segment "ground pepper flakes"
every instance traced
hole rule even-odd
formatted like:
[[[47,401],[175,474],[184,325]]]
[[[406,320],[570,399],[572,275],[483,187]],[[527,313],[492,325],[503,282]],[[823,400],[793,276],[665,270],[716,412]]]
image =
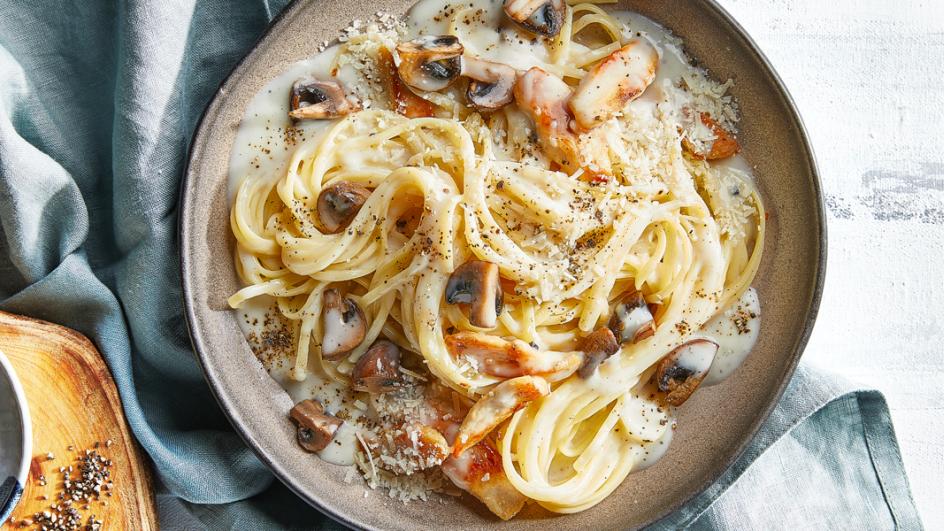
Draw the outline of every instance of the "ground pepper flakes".
[[[101,531],[104,521],[92,513],[86,519],[79,509],[89,510],[92,503],[99,502],[107,506],[107,501],[101,502],[102,492],[110,498],[114,485],[111,478],[112,460],[96,451],[100,446],[111,447],[114,443],[109,438],[103,445],[96,441],[92,448],[81,451],[74,459],[75,465],[61,466],[57,468],[62,477],[59,491],[55,497],[56,502],[44,510],[18,522],[11,520],[10,525],[22,528],[31,528],[43,531]],[[41,473],[37,479],[39,486],[47,485],[47,477]],[[56,457],[50,452],[45,455],[47,461],[53,461]],[[75,445],[68,446],[70,452],[75,451]],[[40,499],[48,499],[44,494]]]

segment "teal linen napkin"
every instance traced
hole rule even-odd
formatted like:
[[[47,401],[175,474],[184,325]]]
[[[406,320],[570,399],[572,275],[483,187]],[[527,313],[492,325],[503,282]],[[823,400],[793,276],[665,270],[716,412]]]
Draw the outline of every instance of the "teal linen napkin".
[[[65,2],[0,2],[0,308],[71,326],[92,338],[103,354],[115,378],[131,429],[154,463],[161,486],[159,501],[163,529],[307,529],[336,527],[281,486],[230,429],[209,391],[192,354],[182,310],[176,239],[177,191],[191,133],[204,107],[223,78],[288,1],[185,0],[180,2],[117,1]],[[809,369],[801,368],[784,398],[751,446],[716,484],[655,527],[756,528],[920,528],[884,400],[877,392],[855,389]]]

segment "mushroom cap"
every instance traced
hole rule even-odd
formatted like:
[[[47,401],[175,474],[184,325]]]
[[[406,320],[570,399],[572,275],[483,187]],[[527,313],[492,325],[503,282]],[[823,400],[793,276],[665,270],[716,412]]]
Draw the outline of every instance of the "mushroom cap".
[[[514,88],[516,80],[517,71],[511,66],[474,57],[464,57],[462,67],[462,74],[471,80],[466,93],[467,99],[472,106],[481,111],[491,111],[496,110],[514,101]]]
[[[715,356],[719,348],[718,344],[708,339],[698,338],[682,344],[677,347],[659,361],[654,376],[658,389],[666,393],[665,402],[673,406],[681,406],[694,392],[708,373]]]
[[[497,318],[503,308],[503,292],[501,288],[499,270],[495,263],[478,260],[469,260],[458,267],[450,276],[447,282],[445,293],[446,302],[450,304],[469,304],[469,320],[472,325],[481,328],[494,328],[497,324]]]
[[[610,328],[602,327],[585,337],[582,342],[580,350],[584,352],[585,356],[584,362],[578,371],[579,376],[585,379],[590,377],[602,362],[620,350],[620,345]]]
[[[343,297],[337,289],[327,289],[323,295],[323,306],[324,332],[322,340],[322,358],[329,360],[337,360],[358,346],[365,339],[367,328],[367,320],[362,310],[351,298]]]
[[[397,66],[398,72],[403,82],[414,89],[427,92],[443,90],[452,84],[459,76],[461,71],[463,47],[456,36],[449,35],[425,35],[409,41],[399,43],[396,48],[400,60]]]
[[[380,340],[373,344],[356,362],[351,373],[353,390],[374,393],[384,393],[394,390],[401,381],[401,374],[399,370],[401,355],[399,347],[395,344],[386,340]]]
[[[325,233],[332,234],[339,232],[347,227],[355,217],[370,195],[370,190],[358,184],[342,181],[326,187],[320,192],[317,202],[318,218],[322,229]]]
[[[317,401],[309,399],[300,402],[291,409],[289,415],[297,427],[297,438],[300,445],[309,452],[317,452],[324,449],[333,439],[335,434],[342,423],[340,419],[324,412],[322,405]]]
[[[503,8],[507,16],[527,31],[549,37],[556,37],[561,30],[564,22],[565,8],[564,0],[505,0]]]
[[[347,98],[343,89],[336,81],[323,81],[311,78],[298,79],[293,85],[290,94],[290,109],[289,116],[294,119],[327,119],[336,118],[350,113],[359,110],[358,106],[351,103]]]
[[[620,342],[630,342],[635,343],[653,335],[656,328],[654,318],[642,293],[635,291],[624,294],[617,302],[608,325],[615,336]]]

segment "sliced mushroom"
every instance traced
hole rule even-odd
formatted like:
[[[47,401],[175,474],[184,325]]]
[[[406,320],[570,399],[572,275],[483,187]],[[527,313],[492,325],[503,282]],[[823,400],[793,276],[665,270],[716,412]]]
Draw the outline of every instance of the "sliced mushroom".
[[[341,296],[340,292],[335,289],[327,289],[323,295],[323,318],[324,334],[322,340],[322,358],[329,360],[336,360],[341,358],[360,344],[364,339],[367,329],[367,321],[363,312],[357,304],[349,298]]]
[[[359,106],[350,102],[347,98],[342,87],[335,81],[322,81],[314,79],[300,79],[293,84],[291,92],[289,116],[294,119],[333,119],[360,110]]]
[[[500,283],[499,268],[495,263],[477,260],[469,260],[457,268],[449,277],[445,292],[446,302],[450,304],[469,304],[469,321],[474,326],[482,328],[494,328],[497,324],[497,318],[503,307],[503,293]]]
[[[466,95],[470,104],[481,111],[489,111],[496,110],[514,101],[514,87],[516,79],[516,70],[508,65],[468,56],[463,59],[462,74],[471,79]]]
[[[306,450],[310,452],[317,452],[323,450],[331,442],[342,423],[340,419],[324,412],[322,405],[317,401],[309,399],[297,403],[290,411],[290,417],[297,426],[297,441]]]
[[[399,370],[401,357],[400,350],[394,343],[386,340],[380,340],[373,344],[356,362],[351,373],[353,390],[374,393],[384,393],[394,390],[401,380],[401,374]]]
[[[543,378],[532,376],[522,376],[501,382],[471,408],[460,426],[458,434],[454,443],[452,455],[456,457],[460,456],[464,450],[476,444],[480,441],[515,412],[523,408],[531,402],[550,393],[550,386]]]
[[[431,102],[419,96],[405,86],[400,77],[391,52],[383,46],[378,52],[377,58],[379,71],[382,83],[385,88],[384,94],[389,98],[390,107],[398,113],[409,118],[429,117],[434,115],[435,108]]]
[[[615,51],[592,68],[581,81],[569,103],[570,108],[579,126],[585,129],[590,129],[605,122],[615,113],[622,110],[628,103],[642,94],[655,78],[659,59],[658,51],[645,39],[637,38],[631,40],[619,50]]]
[[[625,294],[617,303],[609,323],[609,327],[618,340],[622,343],[629,342],[636,343],[653,335],[656,329],[655,320],[641,292],[636,291]]]
[[[572,89],[560,78],[537,67],[533,67],[517,78],[514,93],[518,107],[534,121],[540,144],[544,153],[568,172],[573,172],[580,168],[581,161],[577,135],[569,128],[572,120],[567,104],[572,95]]]
[[[347,182],[339,182],[323,189],[319,195],[317,203],[318,217],[324,232],[331,234],[336,233],[346,228],[355,217],[370,195],[370,190],[358,184]]]
[[[446,336],[445,341],[448,349],[453,356],[469,360],[476,368],[478,372],[502,378],[511,378],[527,375],[535,375],[542,376],[550,381],[558,381],[574,373],[583,361],[583,354],[579,352],[542,351],[518,339],[509,341],[498,337],[476,332],[459,332]]]
[[[718,160],[728,158],[738,153],[740,147],[735,136],[722,127],[707,113],[700,113],[700,119],[702,124],[710,129],[715,138],[705,148],[699,149],[688,139],[684,138],[682,142],[685,149],[694,157],[698,159],[711,160]]]
[[[719,348],[718,344],[707,339],[699,338],[687,342],[679,346],[668,354],[658,363],[654,377],[659,390],[666,393],[665,402],[673,406],[680,406],[689,398],[707,374]]]
[[[402,42],[397,45],[396,49],[399,56],[398,72],[400,77],[408,86],[421,91],[437,91],[447,88],[458,78],[461,72],[461,58],[463,47],[457,37],[449,35],[426,35],[407,42]]]
[[[507,16],[526,30],[533,33],[551,37],[558,35],[563,25],[565,13],[565,0],[505,0],[503,8]]]
[[[603,361],[619,351],[620,346],[611,330],[607,328],[600,328],[584,338],[580,349],[585,355],[585,359],[577,373],[583,378],[589,378]]]
[[[515,516],[525,505],[527,498],[512,485],[505,474],[500,453],[491,440],[485,439],[468,449],[458,457],[448,457],[441,466],[443,472],[457,487],[468,492],[486,505],[489,510],[503,520],[508,520]]]

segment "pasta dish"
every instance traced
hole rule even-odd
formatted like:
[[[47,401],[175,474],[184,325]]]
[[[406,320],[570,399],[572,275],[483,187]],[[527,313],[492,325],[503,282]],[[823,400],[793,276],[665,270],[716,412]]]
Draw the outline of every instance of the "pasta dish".
[[[245,286],[231,297],[255,354],[297,404],[283,415],[297,427],[298,443],[402,501],[467,492],[504,520],[533,503],[558,514],[582,511],[602,501],[636,470],[652,465],[665,451],[675,428],[674,413],[697,390],[725,379],[747,355],[758,335],[760,306],[752,284],[764,245],[765,210],[736,136],[739,111],[728,89],[691,64],[678,38],[643,16],[577,1],[543,0],[470,1],[422,0],[401,18],[383,14],[345,29],[338,42],[291,66],[256,96],[241,123],[231,159],[231,227],[236,240],[235,267]]]

